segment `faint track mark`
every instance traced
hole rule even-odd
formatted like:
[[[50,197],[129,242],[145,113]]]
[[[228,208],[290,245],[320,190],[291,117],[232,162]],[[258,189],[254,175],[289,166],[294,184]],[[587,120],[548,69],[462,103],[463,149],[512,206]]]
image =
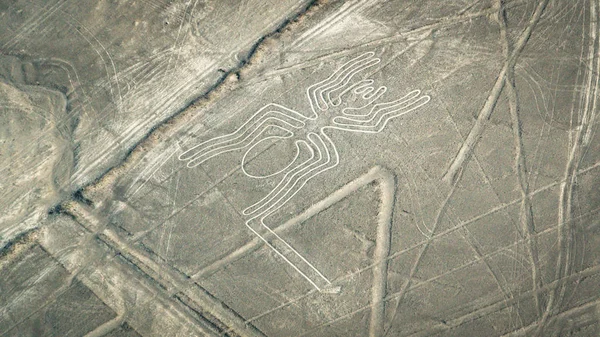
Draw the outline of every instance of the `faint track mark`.
[[[178,315],[189,322],[196,320],[189,316],[178,311],[184,306],[191,310],[190,304],[183,302],[175,305],[176,295],[181,293],[192,300],[193,305],[201,307],[201,315],[207,322],[216,326],[226,326],[230,331],[240,336],[249,337],[265,337],[262,333],[250,324],[246,323],[243,318],[209,293],[188,277],[175,269],[121,238],[117,233],[106,227],[106,222],[86,206],[79,203],[71,202],[69,208],[62,213],[72,217],[81,227],[87,231],[87,238],[83,240],[78,249],[85,251],[88,247],[102,243],[115,252],[115,256],[121,256],[134,267],[124,272],[133,274],[135,279],[150,280],[161,290],[159,296],[163,302],[169,303],[173,315]],[[84,266],[76,269],[68,268],[72,274],[71,278],[77,277],[96,293],[101,292],[100,296],[106,303],[106,298],[110,299],[107,303],[121,315],[127,316],[125,299],[120,297],[111,290],[102,288],[103,281],[94,280],[87,273],[83,273],[83,268],[88,265],[99,262],[86,258]],[[205,325],[199,325],[192,328],[199,330],[206,330],[208,335],[214,334]],[[218,322],[212,322],[203,314],[207,313],[208,317],[215,318]],[[56,257],[62,251],[54,251],[52,255]],[[120,285],[113,285],[116,289]]]
[[[380,0],[355,0],[344,3],[338,11],[325,20],[324,20],[319,24],[310,29],[293,42],[291,46],[292,49],[301,47],[313,38],[353,13],[362,11],[364,9],[378,2]]]
[[[35,13],[40,15],[32,15],[30,19],[25,22],[19,29],[19,32],[10,39],[5,43],[3,44],[1,49],[6,50],[11,48],[15,46],[18,42],[32,31],[41,25],[56,13],[56,11],[66,4],[70,0],[59,0],[52,5],[46,5],[37,13]]]
[[[582,92],[581,101],[584,105],[579,107],[582,111],[580,128],[570,131],[571,146],[564,173],[564,181],[560,184],[559,209],[557,221],[558,227],[558,238],[559,250],[556,262],[555,279],[563,279],[571,273],[573,268],[573,247],[574,243],[572,218],[574,202],[573,197],[576,187],[577,171],[590,140],[598,104],[598,90],[600,78],[598,74],[600,67],[600,57],[597,53],[600,49],[600,42],[598,38],[598,0],[590,0],[589,48],[587,58],[588,62],[586,77],[586,90]],[[539,320],[534,335],[543,336],[549,319],[560,312],[565,293],[567,289],[567,284],[563,282],[558,282],[550,293],[545,310]]]
[[[421,336],[423,337],[441,333],[471,322],[507,308],[507,305],[516,305],[521,301],[525,300],[533,296],[531,289],[522,293],[519,296],[512,299],[507,302],[502,300],[490,304],[468,313],[464,315],[448,321],[444,324],[439,324],[415,333],[410,336]],[[537,290],[540,295],[551,290],[558,282],[572,282],[579,278],[590,277],[600,274],[600,266],[594,266],[562,279],[554,281],[545,285],[541,288]],[[536,327],[538,322],[534,322],[530,326],[519,329],[516,331],[530,331],[532,327]]]
[[[195,167],[214,157],[231,151],[244,150],[241,167],[244,174],[252,178],[264,178],[281,173],[283,176],[277,186],[262,199],[244,210],[242,216],[250,217],[245,222],[246,226],[270,248],[317,289],[321,292],[321,287],[327,287],[332,284],[320,271],[294,248],[264,223],[264,219],[276,212],[299,192],[310,179],[338,165],[339,157],[336,145],[325,132],[331,129],[359,133],[378,133],[384,130],[388,121],[425,105],[431,98],[427,95],[421,96],[420,90],[414,90],[399,99],[379,104],[379,99],[387,90],[386,86],[379,87],[373,86],[374,81],[370,79],[352,83],[352,78],[358,73],[381,62],[372,51],[354,58],[343,65],[327,78],[308,87],[306,91],[310,103],[312,114],[302,114],[278,104],[271,103],[261,108],[234,132],[198,142],[178,156],[179,160],[186,161],[189,168]],[[261,141],[273,139],[291,138],[296,146],[296,156],[287,166],[273,174],[264,176],[253,176],[244,169],[245,158]],[[268,127],[274,127],[287,132],[286,136],[263,135]],[[310,150],[310,159],[297,163],[298,154],[304,149]],[[346,95],[352,91],[359,99],[355,101]]]
[[[494,13],[494,9],[489,9],[474,13],[461,14],[441,20],[438,22],[421,26],[392,36],[380,38],[363,43],[356,46],[357,49],[366,48],[373,48],[388,44],[409,41],[409,47],[412,47],[431,35],[431,32],[436,30],[466,22],[482,17],[490,15]],[[266,72],[253,81],[262,81],[266,78],[276,77],[301,69],[318,65],[325,60],[337,58],[353,53],[352,50],[332,50],[324,55],[315,57],[302,62],[285,66]]]
[[[527,172],[527,165],[524,150],[521,121],[519,114],[520,111],[518,94],[516,89],[515,72],[515,63],[511,63],[506,69],[506,86],[509,102],[509,110],[511,118],[514,144],[516,154],[515,157],[515,169],[521,194],[521,203],[519,217],[521,234],[525,239],[531,267],[532,283],[535,304],[538,317],[541,317],[542,309],[540,299],[537,290],[543,286],[541,278],[538,254],[537,241],[535,237],[535,229],[533,217],[533,210],[529,193],[529,184]],[[501,30],[501,39],[504,41],[503,46],[503,52],[506,59],[511,55],[513,47],[507,32],[508,28],[506,13],[504,6],[504,0],[497,0],[498,13],[497,20]]]
[[[261,37],[253,44],[244,58],[240,60],[236,66],[222,74],[218,81],[205,92],[182,109],[154,126],[147,134],[134,144],[128,153],[121,162],[109,168],[92,182],[84,186],[84,191],[93,194],[106,192],[108,186],[113,185],[116,178],[124,171],[130,169],[141,156],[143,151],[150,146],[174,125],[180,126],[185,124],[199,107],[209,105],[225,93],[230,91],[235,87],[238,80],[249,72],[253,65],[262,58],[267,48],[271,45],[273,40],[279,37],[286,32],[297,27],[304,17],[312,15],[323,6],[324,1],[318,0],[311,0],[299,8],[288,18],[279,23],[274,29]],[[74,178],[83,179],[83,172]]]
[[[485,217],[495,213],[517,203],[521,202],[521,199],[517,199],[499,206],[491,210],[437,234],[432,234],[434,239],[439,238],[447,234],[460,229]],[[247,320],[248,323],[255,321],[270,314],[275,311],[286,307],[295,303],[316,292],[313,290],[305,294],[295,298],[275,308],[266,311],[258,315]],[[413,286],[408,290],[411,290],[423,286],[448,274],[459,271],[480,261],[480,258],[473,261],[430,279]],[[389,255],[388,260],[391,260],[408,252],[418,248],[427,243],[427,241],[423,241],[395,253]],[[512,248],[524,242],[518,240],[511,245],[494,252],[482,255],[481,258],[490,258],[498,254],[504,254]],[[338,282],[348,279],[354,276],[374,267],[372,264],[336,280]],[[559,184],[561,182],[556,182],[540,188],[535,191],[531,192],[530,196],[547,190]],[[600,161],[590,167],[579,171],[578,175],[600,167]],[[366,305],[365,307],[342,317],[336,319],[330,322],[332,323],[371,307]],[[397,292],[387,296],[386,301],[397,298],[401,293]],[[556,228],[550,228],[535,234],[539,237],[546,234]],[[577,218],[600,212],[600,208],[581,215]],[[525,299],[532,294],[530,290],[525,297],[519,297],[518,300]],[[513,298],[508,301],[502,300],[502,302],[509,303],[516,300]],[[452,325],[443,325],[447,328]]]
[[[586,312],[593,312],[599,310],[600,306],[600,300],[596,299],[595,301],[588,302],[575,307],[560,313],[552,317],[548,322],[554,322],[570,318],[569,323],[571,324],[575,324],[575,321],[581,320],[581,316]],[[537,326],[537,322],[536,322],[522,328],[500,336],[502,337],[530,336]],[[569,336],[575,336],[572,331]],[[566,336],[565,334],[560,336]]]
[[[522,293],[518,296],[507,300],[504,296],[495,302],[451,321],[447,321],[434,326],[431,330],[418,331],[411,334],[421,336],[431,336],[433,332],[448,330],[468,322],[485,316],[503,309],[507,308],[507,305],[516,305],[521,301],[525,300],[533,296],[532,291],[529,290]],[[401,290],[386,296],[385,301],[396,300],[404,296],[407,291],[414,290],[435,282],[448,275],[462,271],[466,268],[481,262],[481,258],[490,258],[498,254],[502,254],[511,248],[523,243],[519,241],[497,251],[483,255],[483,256],[454,269],[426,280],[412,286],[406,290]],[[541,294],[550,291],[560,282],[567,283],[577,279],[593,275],[600,273],[600,266],[594,266],[577,273],[547,284],[542,288],[537,291]],[[296,336],[304,336],[314,332],[325,326],[350,317],[365,310],[370,309],[372,305],[369,304],[355,310],[316,327]],[[277,308],[278,309],[294,303],[314,292],[309,293],[293,300]],[[266,315],[275,310],[272,310],[266,313],[251,319],[250,322]],[[551,228],[537,234],[538,235],[545,234],[557,228]],[[358,273],[373,267],[371,266],[356,272]],[[600,209],[594,211],[594,213],[599,213]],[[349,277],[352,275],[346,275],[344,279]]]
[[[437,212],[435,220],[427,240],[422,246],[412,266],[408,277],[401,287],[400,291],[393,297],[397,300],[393,318],[389,321],[393,322],[398,312],[398,309],[405,295],[410,288],[415,275],[425,255],[434,239],[437,229],[441,223],[442,219],[445,214],[451,199],[456,189],[456,185],[454,184],[439,208]],[[384,336],[387,335],[391,330],[392,326],[391,324],[387,331],[385,331]]]
[[[452,184],[457,180],[466,163],[469,159],[483,132],[487,121],[490,117],[494,109],[506,82],[506,73],[509,67],[513,67],[531,35],[549,1],[550,0],[541,0],[538,4],[535,11],[531,17],[528,25],[519,36],[510,55],[506,60],[486,101],[479,113],[476,121],[456,156],[451,163],[442,180]]]

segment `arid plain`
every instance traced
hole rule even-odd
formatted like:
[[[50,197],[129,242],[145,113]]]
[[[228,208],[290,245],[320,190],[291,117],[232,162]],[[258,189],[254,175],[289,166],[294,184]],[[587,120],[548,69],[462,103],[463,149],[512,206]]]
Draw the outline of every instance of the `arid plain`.
[[[170,0],[0,0],[0,336],[482,336],[600,336],[600,137],[598,126],[600,71],[599,0],[350,0],[346,1]]]

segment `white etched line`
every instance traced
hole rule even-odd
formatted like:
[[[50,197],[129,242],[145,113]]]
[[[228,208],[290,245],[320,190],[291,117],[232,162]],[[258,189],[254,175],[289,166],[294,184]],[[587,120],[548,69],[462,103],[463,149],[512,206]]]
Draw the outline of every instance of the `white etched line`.
[[[297,267],[290,261],[281,253],[274,247],[261,235],[257,232],[250,226],[247,224],[245,225],[256,235],[268,246],[274,251],[282,258],[308,281],[312,285],[319,291],[321,291],[321,290],[315,282],[314,282]]]
[[[309,165],[304,167],[300,170],[294,172],[283,186],[279,185],[274,189],[267,196],[257,203],[244,210],[244,215],[250,215],[262,209],[263,211],[259,215],[264,213],[273,207],[281,198],[276,201],[272,201],[276,198],[284,191],[289,190],[294,187],[298,180],[313,170],[317,169],[324,164],[320,163],[323,158],[323,153],[322,149],[317,142],[310,138],[316,134],[310,133],[308,137],[312,144],[316,147],[318,154],[318,159]],[[329,153],[325,151],[328,157],[325,165],[329,160]],[[322,139],[318,137],[316,139],[322,143]],[[318,164],[316,168],[314,168],[314,164]],[[303,172],[308,170],[308,173]],[[284,180],[282,179],[281,184]]]
[[[364,70],[378,64],[381,60],[377,58],[365,62],[354,65],[351,69],[349,69],[347,74],[345,74],[340,78],[336,78],[333,82],[326,85],[319,87],[316,91],[318,92],[320,100],[325,102],[329,101],[330,103],[331,101],[329,94],[334,91],[345,88],[355,75]],[[327,93],[327,100],[324,96],[324,93]],[[326,106],[325,110],[328,108]]]
[[[366,114],[349,113],[348,111],[356,111],[361,110],[365,107],[357,108],[346,108],[342,110],[342,114],[349,117],[338,117],[334,118],[334,122],[339,119],[344,119],[356,121],[358,122],[363,121],[362,118],[372,117],[368,121],[372,120],[377,113],[378,109],[386,109],[392,107],[412,101],[420,95],[421,91],[419,90],[413,90],[406,95],[401,98],[397,100],[392,102],[384,103],[377,104],[371,108],[371,110]]]
[[[361,11],[361,10],[378,2],[378,0],[355,0],[357,1],[349,2],[345,3],[336,13],[326,20],[321,24],[316,26],[302,35],[301,37],[292,43],[291,48],[296,48],[300,47],[308,42],[313,39],[314,36],[316,36],[325,30],[343,20],[347,17],[354,13]]]
[[[302,188],[310,179],[327,170],[334,167],[339,163],[338,158],[337,149],[335,152],[335,161],[333,165],[326,165],[331,162],[331,157],[328,150],[325,147],[325,151],[327,154],[327,162],[312,170],[306,173],[295,181],[292,187],[269,208],[265,211],[261,212],[262,216],[260,220],[261,225],[288,247],[293,252],[322,278],[329,284],[331,283],[315,266],[308,261],[295,249],[264,223],[265,218],[277,210],[299,192]],[[306,176],[309,176],[303,180],[301,185],[294,189],[299,180]],[[316,171],[322,166],[326,166],[326,168],[320,171]],[[325,134],[324,136],[329,139]],[[321,137],[318,138],[322,141]],[[292,191],[293,189],[293,193],[289,194]]]
[[[131,198],[135,196],[157,171],[180,149],[174,149],[169,153],[165,156],[163,160],[159,160],[164,156],[159,156],[153,163],[145,168],[135,179],[128,189],[125,194],[127,198]],[[131,191],[136,184],[142,179],[142,183],[140,183],[136,189],[132,193]]]
[[[287,170],[290,166],[294,164],[298,158],[301,150],[299,144],[305,143],[308,148],[308,144],[302,140],[298,140],[295,142],[296,152],[293,158],[288,165],[281,169],[277,171],[270,174],[266,175],[259,176],[248,173],[245,168],[246,164],[246,159],[248,155],[253,149],[255,147],[259,145],[263,141],[267,139],[264,139],[255,143],[243,156],[241,162],[241,169],[243,173],[247,176],[251,178],[262,179],[271,177],[277,175],[282,172]],[[283,138],[284,137],[278,137]]]
[[[267,125],[262,124],[241,140],[232,144],[222,145],[221,147],[197,154],[189,160],[187,165],[189,168],[193,168],[216,156],[230,152],[246,148],[254,144],[256,140],[260,138],[269,128],[276,128],[288,132],[290,136],[267,136],[261,139],[263,140],[277,138],[283,139],[292,137],[293,133],[286,128],[278,126],[275,124],[267,124]]]
[[[355,133],[371,134],[382,132],[390,120],[422,107],[430,101],[430,96],[422,94],[420,90],[409,91],[405,96],[393,101],[377,103],[388,90],[385,86],[375,87],[372,79],[354,79],[359,73],[380,63],[381,59],[375,57],[375,52],[366,52],[346,62],[325,79],[307,88],[306,92],[312,113],[304,115],[278,104],[271,103],[261,108],[232,133],[212,138],[193,146],[179,155],[177,159],[187,162],[187,167],[195,167],[210,159],[225,153],[241,150],[245,151],[241,159],[242,172],[250,178],[260,179],[269,177],[282,176],[276,186],[262,198],[242,211],[242,215],[249,217],[245,224],[255,234],[314,286],[321,291],[317,284],[284,254],[250,225],[256,221],[281,244],[328,284],[332,283],[320,271],[292,246],[265,224],[264,220],[276,212],[299,193],[311,179],[339,165],[339,155],[336,145],[326,133],[326,130],[337,130]],[[250,151],[263,142],[268,140],[293,141],[295,145],[295,153],[290,163],[273,173],[264,175],[250,174],[245,168]],[[271,126],[286,132],[286,136],[274,136],[264,133]],[[310,152],[309,158],[299,163],[298,159],[303,148],[307,148]]]
[[[179,159],[184,161],[192,159],[202,153],[205,149],[225,143],[237,140],[245,134],[245,129],[249,127],[252,131],[268,122],[266,120],[280,122],[286,124],[294,128],[299,128],[305,125],[303,121],[307,118],[294,111],[277,104],[270,104],[262,108],[236,130],[229,134],[212,138],[206,141],[196,145],[182,153],[179,157]],[[281,110],[272,109],[272,107],[274,107]]]

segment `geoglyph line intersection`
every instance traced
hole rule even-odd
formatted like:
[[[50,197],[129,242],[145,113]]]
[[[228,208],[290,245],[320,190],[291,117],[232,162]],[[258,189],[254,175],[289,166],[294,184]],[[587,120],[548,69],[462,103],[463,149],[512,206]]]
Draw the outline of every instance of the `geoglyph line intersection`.
[[[327,78],[307,88],[306,92],[311,108],[310,114],[303,114],[279,104],[271,103],[258,110],[243,124],[233,132],[206,140],[186,148],[177,158],[182,161],[190,168],[197,167],[210,159],[229,152],[244,151],[241,160],[242,171],[248,177],[258,179],[280,176],[278,184],[263,198],[243,210],[243,215],[247,217],[245,226],[319,291],[323,291],[331,285],[331,281],[311,263],[279,235],[265,224],[265,219],[277,211],[303,189],[311,179],[337,166],[341,162],[337,147],[330,137],[329,130],[337,130],[355,133],[373,134],[382,132],[390,120],[424,106],[430,101],[430,96],[422,94],[420,90],[413,90],[401,98],[387,102],[378,102],[387,90],[385,86],[375,87],[373,79],[356,79],[359,73],[380,63],[381,59],[375,57],[375,52],[366,52],[345,63]],[[293,142],[296,151],[291,161],[277,171],[263,175],[249,173],[246,166],[250,152],[263,142],[272,140]],[[273,135],[268,132],[273,129],[284,132],[284,135]]]

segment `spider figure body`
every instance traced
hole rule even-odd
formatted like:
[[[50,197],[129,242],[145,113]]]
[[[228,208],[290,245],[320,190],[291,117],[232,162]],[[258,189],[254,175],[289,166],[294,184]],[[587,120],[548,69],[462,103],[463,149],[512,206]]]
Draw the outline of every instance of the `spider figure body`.
[[[247,176],[258,179],[281,175],[280,181],[264,198],[244,209],[243,214],[248,217],[246,226],[282,257],[316,287],[320,289],[313,279],[322,279],[330,283],[321,273],[264,223],[264,219],[279,209],[300,191],[310,179],[338,165],[339,155],[336,146],[328,135],[328,130],[338,130],[357,133],[380,133],[390,120],[420,107],[429,102],[430,97],[415,89],[403,97],[393,101],[377,103],[387,89],[383,86],[376,88],[372,79],[354,80],[355,75],[380,63],[380,59],[374,57],[374,53],[368,51],[344,64],[326,79],[309,87],[306,92],[311,108],[310,114],[302,114],[281,105],[272,103],[265,106],[259,110],[234,132],[204,141],[188,149],[179,156],[180,160],[187,162],[188,167],[193,168],[212,158],[228,152],[244,150],[240,166]],[[248,155],[260,143],[275,139],[293,141],[296,149],[295,157],[288,165],[276,172],[265,175],[250,174],[246,169]],[[281,130],[284,135],[272,135],[267,131],[273,128]],[[266,233],[276,238],[275,242],[267,240],[261,233]],[[297,264],[306,264],[310,268],[301,268]],[[313,277],[306,275],[309,269]]]

